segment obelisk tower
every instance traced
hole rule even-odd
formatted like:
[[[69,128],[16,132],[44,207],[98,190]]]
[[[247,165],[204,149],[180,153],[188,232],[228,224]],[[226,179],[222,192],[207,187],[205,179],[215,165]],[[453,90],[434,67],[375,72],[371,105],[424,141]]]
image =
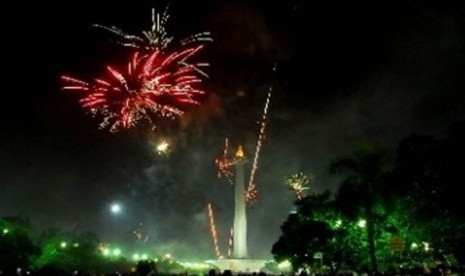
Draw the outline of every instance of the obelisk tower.
[[[234,198],[235,206],[233,236],[233,257],[237,259],[244,259],[248,257],[247,248],[247,227],[246,208],[245,185],[244,165],[245,161],[243,149],[240,145],[236,153],[236,158],[237,162],[236,167],[236,171],[234,188],[235,188]]]

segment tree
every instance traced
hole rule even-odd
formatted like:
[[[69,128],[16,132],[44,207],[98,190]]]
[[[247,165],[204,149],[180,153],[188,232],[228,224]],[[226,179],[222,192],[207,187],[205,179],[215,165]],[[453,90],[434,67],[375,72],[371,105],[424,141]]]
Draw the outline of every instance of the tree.
[[[415,211],[416,228],[423,228],[429,243],[443,255],[452,255],[460,262],[465,262],[465,254],[463,250],[465,246],[465,235],[463,235],[465,227],[465,212],[463,206],[462,193],[458,192],[457,183],[465,177],[463,166],[463,157],[465,153],[465,121],[451,126],[446,135],[440,138],[432,136],[411,135],[400,142],[397,151],[397,156],[394,169],[389,179],[392,190],[396,192],[399,197],[405,197],[407,209]]]
[[[375,226],[376,216],[374,211],[375,203],[383,197],[378,196],[385,186],[383,180],[386,172],[388,171],[389,165],[387,154],[383,152],[375,152],[372,146],[368,145],[364,145],[349,157],[345,157],[331,162],[329,169],[330,174],[339,174],[345,177],[340,186],[336,199],[336,203],[340,210],[350,217],[354,218],[361,215],[366,221],[367,237],[371,267],[374,272],[378,270],[376,254],[375,239]]]
[[[282,233],[278,241],[273,245],[272,252],[274,259],[278,262],[289,261],[295,270],[307,266],[317,266],[322,264],[320,263],[316,264],[314,256],[318,253],[324,256],[323,262],[335,273],[336,268],[333,264],[340,264],[347,259],[348,254],[344,254],[346,250],[344,241],[345,233],[338,223],[330,223],[337,221],[337,214],[334,213],[330,193],[328,192],[318,195],[311,195],[296,201],[297,211],[290,214],[287,219],[281,227]]]
[[[31,232],[29,222],[23,218],[15,217],[5,217],[0,219],[0,270],[6,275],[11,275],[16,274],[16,270],[19,266],[24,269],[29,267],[32,258],[40,254],[40,248],[35,245],[31,238]]]
[[[40,243],[42,248],[42,254],[33,261],[36,268],[42,268],[47,266],[69,271],[71,270],[80,269],[90,271],[98,271],[104,260],[98,250],[98,238],[92,233],[77,234],[64,232],[58,229],[49,229],[48,231],[43,233],[40,239]]]

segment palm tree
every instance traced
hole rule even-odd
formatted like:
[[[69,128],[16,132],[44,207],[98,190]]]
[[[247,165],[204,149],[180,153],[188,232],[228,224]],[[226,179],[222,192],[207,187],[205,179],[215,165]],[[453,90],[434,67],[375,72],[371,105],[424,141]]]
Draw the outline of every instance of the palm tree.
[[[376,195],[379,195],[383,182],[382,180],[384,175],[387,170],[387,154],[380,152],[374,152],[372,146],[368,145],[364,145],[354,152],[352,156],[338,159],[332,162],[329,167],[330,174],[336,174],[343,175],[344,177],[336,197],[336,201],[346,215],[353,217],[357,215],[362,211],[366,221],[367,236],[369,249],[369,253],[372,270],[377,272],[377,262],[375,252],[375,222],[373,209]]]

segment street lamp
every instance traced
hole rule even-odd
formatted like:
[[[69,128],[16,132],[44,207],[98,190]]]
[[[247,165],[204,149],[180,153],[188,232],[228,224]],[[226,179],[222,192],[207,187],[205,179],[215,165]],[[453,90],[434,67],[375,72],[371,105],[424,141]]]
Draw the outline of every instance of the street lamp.
[[[119,214],[121,211],[121,205],[117,203],[113,203],[110,208],[110,211],[114,214]]]

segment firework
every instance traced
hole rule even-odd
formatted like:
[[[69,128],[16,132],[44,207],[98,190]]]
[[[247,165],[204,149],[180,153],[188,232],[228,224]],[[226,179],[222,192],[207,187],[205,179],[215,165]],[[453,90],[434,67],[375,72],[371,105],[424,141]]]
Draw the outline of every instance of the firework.
[[[142,35],[135,35],[124,32],[122,29],[114,26],[106,26],[98,24],[94,24],[93,26],[110,32],[118,37],[117,43],[125,47],[135,48],[141,50],[158,51],[166,48],[172,41],[173,37],[168,35],[166,28],[166,24],[169,18],[168,9],[168,5],[162,14],[156,13],[154,8],[152,11],[152,19],[151,17],[152,24],[150,30],[142,31]],[[180,44],[183,45],[196,42],[211,41],[210,32],[200,32],[185,38],[180,41]]]
[[[210,202],[207,206],[209,221],[210,219],[210,228],[214,245],[215,252],[218,258],[222,258],[222,256],[219,249],[218,240],[216,229],[216,226],[214,218],[213,210]]]
[[[251,172],[247,189],[246,194],[246,199],[250,202],[256,200],[258,196],[258,191],[255,183],[254,182],[255,176],[258,169],[258,161],[262,145],[266,135],[267,117],[269,105],[273,89],[271,84],[269,87],[267,96],[260,124],[259,136],[258,137],[254,157]],[[277,72],[276,71],[277,65],[276,63],[273,67],[273,73]]]
[[[251,202],[256,201],[259,195],[258,190],[255,184],[252,184],[248,186],[246,192],[245,190],[245,195],[247,202]]]
[[[272,86],[270,86],[267,96],[261,120],[259,134],[255,151],[250,177],[246,193],[246,197],[248,201],[252,201],[256,199],[258,195],[258,191],[254,182],[255,177],[258,167],[258,161],[260,152],[263,142],[265,138],[265,134],[267,122],[267,116],[269,104],[272,92]]]
[[[165,152],[169,149],[169,145],[166,141],[162,141],[157,145],[156,150],[159,154],[167,153]]]
[[[230,229],[230,235],[228,243],[228,258],[231,258],[232,257],[233,247],[234,231],[232,227]]]
[[[150,236],[146,234],[144,230],[143,223],[139,223],[138,228],[133,231],[133,233],[138,241],[141,241],[145,243],[150,239]]]
[[[195,86],[202,81],[198,74],[205,75],[199,68],[205,63],[189,64],[188,60],[202,49],[202,45],[194,48],[189,48],[181,52],[175,52],[169,55],[156,51],[149,55],[140,55],[137,51],[128,65],[127,72],[123,73],[107,65],[109,79],[96,79],[92,82],[83,81],[72,77],[62,76],[62,80],[67,84],[62,87],[63,90],[76,90],[84,93],[80,101],[83,107],[92,114],[103,117],[101,128],[109,128],[113,133],[121,128],[129,128],[135,126],[138,121],[145,117],[155,128],[153,116],[170,117],[180,116],[185,112],[181,109],[187,105],[198,105],[197,96],[205,93]]]
[[[305,186],[309,183],[310,179],[305,175],[301,172],[297,173],[290,176],[285,179],[285,184],[290,190],[294,191],[298,200],[302,199],[305,195],[305,190],[309,189],[309,187]]]
[[[234,183],[232,179],[234,175],[232,169],[238,162],[242,160],[243,156],[239,156],[236,152],[236,156],[230,157],[228,152],[229,148],[229,145],[228,138],[225,138],[225,144],[224,148],[223,153],[222,155],[215,158],[215,164],[217,165],[218,169],[218,178],[221,178],[221,176],[224,176],[233,187]],[[242,148],[240,145],[237,153],[242,152]]]

